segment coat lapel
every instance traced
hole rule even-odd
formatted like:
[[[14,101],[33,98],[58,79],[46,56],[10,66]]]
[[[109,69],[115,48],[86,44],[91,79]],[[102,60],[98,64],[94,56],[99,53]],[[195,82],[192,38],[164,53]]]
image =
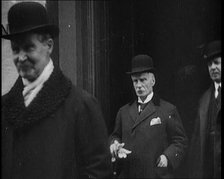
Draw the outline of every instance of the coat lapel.
[[[149,103],[145,108],[140,114],[140,116],[138,113],[137,119],[136,117],[135,123],[132,129],[132,130],[134,129],[141,123],[146,119],[150,117],[151,115],[155,113],[156,109],[155,111],[155,107],[152,101],[149,102]]]
[[[205,146],[204,145],[205,141],[205,137],[208,121],[208,110],[210,102],[212,91],[212,87],[210,87],[208,91],[205,93],[205,97],[204,95],[202,102],[201,100],[201,104],[202,104],[199,112],[200,126],[200,132],[201,146]],[[203,153],[204,148],[202,147],[201,149],[201,153]]]
[[[135,122],[138,117],[139,116],[138,111],[137,101],[134,101],[131,105],[129,109],[129,115],[133,122]]]
[[[140,124],[145,120],[155,113],[156,111],[156,110],[155,106],[159,106],[160,104],[160,99],[159,97],[155,92],[151,101],[149,103],[141,113],[140,115],[138,114],[137,101],[136,101],[132,104],[130,108],[130,112],[129,112],[131,117],[134,122],[134,124],[132,128],[133,131],[139,124]]]

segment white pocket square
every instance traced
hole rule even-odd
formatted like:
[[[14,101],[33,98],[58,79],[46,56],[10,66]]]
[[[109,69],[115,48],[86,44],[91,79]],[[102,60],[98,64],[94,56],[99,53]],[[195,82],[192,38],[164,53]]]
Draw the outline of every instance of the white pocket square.
[[[153,118],[150,122],[150,126],[158,124],[161,124],[161,120],[158,116],[157,118]]]

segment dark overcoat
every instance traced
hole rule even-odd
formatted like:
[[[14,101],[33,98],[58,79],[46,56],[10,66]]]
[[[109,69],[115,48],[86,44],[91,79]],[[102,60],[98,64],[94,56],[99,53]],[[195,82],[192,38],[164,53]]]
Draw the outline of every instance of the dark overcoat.
[[[117,140],[126,144],[123,147],[133,152],[127,156],[127,158],[118,160],[118,167],[121,167],[119,177],[124,178],[173,178],[173,171],[178,168],[184,156],[188,144],[188,140],[186,135],[178,112],[175,106],[161,99],[155,94],[152,99],[140,115],[138,113],[137,102],[135,101],[124,106],[120,109],[117,115],[114,131],[111,135],[111,141]],[[164,168],[157,168],[157,159],[163,153],[168,159],[168,167]],[[150,122],[156,118],[162,122],[151,126]]]
[[[23,86],[20,76],[8,94],[3,97],[2,106],[2,154],[2,179],[66,179],[91,178],[108,178],[111,172],[110,161],[110,154],[108,145],[107,130],[97,100],[86,92],[75,87],[71,83],[62,73],[56,66],[49,79],[33,101],[26,109],[22,94]]]
[[[188,157],[189,173],[189,177],[192,178],[203,178],[204,169],[204,162],[205,158],[204,154],[205,150],[206,140],[208,137],[208,119],[209,121],[208,115],[209,107],[211,98],[214,92],[214,87],[212,84],[209,89],[203,94],[199,102],[199,104],[197,116],[195,122],[195,126],[191,141]],[[221,176],[221,102],[218,107],[217,113],[215,114],[216,122],[217,122],[215,135],[216,145],[214,149],[216,158],[215,169],[215,175],[222,177]]]

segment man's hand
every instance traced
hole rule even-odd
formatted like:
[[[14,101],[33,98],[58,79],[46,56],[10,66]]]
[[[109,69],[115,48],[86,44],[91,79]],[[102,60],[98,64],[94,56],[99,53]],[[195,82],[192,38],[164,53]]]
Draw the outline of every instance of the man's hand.
[[[128,156],[126,155],[131,153],[132,152],[122,147],[126,144],[122,143],[119,143],[116,139],[113,144],[110,145],[110,150],[112,157],[112,162],[115,162],[116,161],[116,157],[122,158],[126,158]]]
[[[166,156],[164,155],[160,155],[160,156],[157,161],[157,166],[160,167],[167,167],[168,165],[168,160]]]
[[[121,158],[126,158],[128,153],[129,154],[132,152],[124,148],[120,148],[118,151],[118,157]]]

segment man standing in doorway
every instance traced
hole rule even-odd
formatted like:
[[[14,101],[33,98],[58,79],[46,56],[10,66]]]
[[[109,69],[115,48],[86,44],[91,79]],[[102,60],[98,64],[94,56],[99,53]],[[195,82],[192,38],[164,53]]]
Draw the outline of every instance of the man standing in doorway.
[[[111,142],[110,149],[113,159],[121,163],[119,178],[172,178],[175,170],[178,168],[186,152],[188,140],[186,135],[178,112],[175,106],[161,99],[153,90],[153,88],[156,82],[155,75],[155,71],[151,57],[147,55],[137,55],[132,60],[132,70],[128,73],[131,77],[137,98],[133,101],[120,108],[117,115],[114,130],[111,136]]]
[[[11,7],[8,13],[8,24],[9,30],[2,38],[10,40],[15,66],[18,72],[19,76],[13,87],[6,95],[2,97],[2,138],[1,142],[2,152],[1,156],[2,160],[2,179],[61,179],[102,178],[106,178],[110,177],[111,170],[110,163],[110,154],[109,150],[106,126],[102,116],[102,112],[96,99],[86,92],[74,86],[71,82],[53,62],[51,56],[54,45],[54,38],[58,36],[59,30],[57,26],[48,23],[47,9],[39,3],[35,2],[19,2]]]
[[[203,57],[207,64],[209,73],[212,83],[209,89],[204,93],[199,102],[198,114],[195,123],[195,129],[192,138],[189,154],[189,174],[190,178],[221,178],[221,41],[217,40],[218,41],[213,41],[205,45],[203,52]]]

